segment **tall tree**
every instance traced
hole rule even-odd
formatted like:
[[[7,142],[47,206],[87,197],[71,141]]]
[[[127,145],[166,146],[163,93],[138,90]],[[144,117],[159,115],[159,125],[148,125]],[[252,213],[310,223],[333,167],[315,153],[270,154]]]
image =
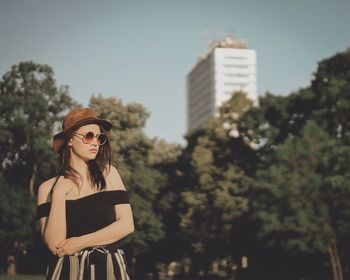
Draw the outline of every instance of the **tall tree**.
[[[32,197],[34,194],[34,187],[36,178],[53,155],[49,136],[53,131],[55,122],[61,118],[60,114],[67,109],[71,107],[74,103],[68,93],[68,88],[64,86],[57,88],[53,71],[48,65],[42,65],[31,62],[22,62],[17,65],[12,66],[11,70],[4,74],[0,83],[0,159],[2,164],[0,168],[6,176],[8,180],[16,184],[26,186]]]
[[[0,256],[1,264],[5,264],[5,269],[7,274],[16,274],[16,268],[17,256],[22,254],[32,243],[32,236],[34,232],[32,225],[34,221],[35,207],[35,200],[29,196],[29,190],[21,190],[21,188],[12,184],[8,184],[0,172]]]
[[[331,136],[340,138],[345,144],[350,144],[350,104],[349,100],[350,96],[350,47],[348,49],[320,62],[311,84],[311,89],[314,94],[314,100],[316,105],[316,109],[313,113],[313,118],[317,119],[318,122]]]
[[[273,163],[269,162],[265,168],[258,171],[255,178],[256,182],[252,190],[255,198],[253,202],[253,212],[262,223],[259,235],[266,238],[270,244],[280,246],[290,253],[297,252],[312,253],[316,252],[329,253],[333,265],[334,279],[342,279],[337,245],[337,230],[336,225],[337,221],[331,212],[332,206],[329,202],[330,195],[334,196],[334,192],[329,189],[331,183],[335,178],[329,174],[334,172],[332,152],[335,146],[339,145],[336,141],[332,141],[329,136],[312,121],[308,121],[302,131],[301,137],[290,137],[282,144],[277,147],[274,156]],[[349,183],[346,188],[349,194]]]
[[[236,223],[248,210],[249,200],[246,195],[247,188],[243,182],[247,172],[252,171],[255,156],[248,140],[238,130],[242,116],[253,106],[253,102],[247,98],[243,92],[237,92],[220,108],[218,117],[211,119],[205,127],[187,136],[188,143],[179,162],[179,169],[182,174],[181,184],[183,184],[182,201],[183,208],[180,214],[180,224],[185,237],[190,241],[190,254],[199,262],[206,259],[205,263],[199,265],[209,266],[209,262],[221,257],[226,257],[232,254],[234,245],[234,237],[237,233]]]
[[[284,123],[278,127],[282,142],[290,134],[299,135],[307,121],[312,119],[331,136],[339,138],[346,144],[350,144],[350,117],[349,113],[350,107],[349,99],[350,93],[350,48],[329,58],[325,59],[320,62],[309,87],[303,88],[293,93],[286,97],[278,97],[284,101],[280,104],[286,104],[285,111],[285,115],[280,118],[276,118],[276,120]]]

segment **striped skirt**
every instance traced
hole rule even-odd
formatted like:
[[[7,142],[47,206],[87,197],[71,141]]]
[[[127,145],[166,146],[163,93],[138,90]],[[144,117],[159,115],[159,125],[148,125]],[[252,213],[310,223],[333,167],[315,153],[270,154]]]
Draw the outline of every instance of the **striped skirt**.
[[[45,273],[46,279],[55,280],[67,279],[72,280],[92,280],[96,279],[111,280],[133,280],[129,270],[123,249],[116,249],[112,251],[103,246],[97,246],[91,248],[82,250],[72,255],[60,257],[55,256],[49,263],[47,266],[46,275]]]

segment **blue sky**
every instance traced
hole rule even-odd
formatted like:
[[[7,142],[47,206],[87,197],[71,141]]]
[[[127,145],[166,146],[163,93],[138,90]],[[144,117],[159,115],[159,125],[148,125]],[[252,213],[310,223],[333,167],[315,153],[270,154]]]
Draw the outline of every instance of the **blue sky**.
[[[151,114],[145,129],[149,136],[163,138],[170,142],[185,143],[183,136],[186,131],[186,76],[200,54],[207,51],[209,40],[221,38],[226,35],[245,39],[249,48],[256,49],[258,58],[258,91],[261,96],[268,90],[275,94],[284,95],[308,85],[319,61],[346,49],[350,44],[350,0],[225,0],[129,1],[85,1],[0,0],[0,75],[5,74],[11,66],[22,61],[32,61],[49,65],[53,68],[58,85],[69,85],[71,96],[87,107],[91,95],[100,93],[106,97],[114,96],[120,98],[124,103],[137,102],[143,105]]]

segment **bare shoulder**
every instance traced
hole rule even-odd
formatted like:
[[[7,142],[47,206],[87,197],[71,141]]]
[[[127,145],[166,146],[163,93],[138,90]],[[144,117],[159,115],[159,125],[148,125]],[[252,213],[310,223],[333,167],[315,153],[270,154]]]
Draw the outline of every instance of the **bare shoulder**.
[[[108,190],[126,190],[120,175],[117,169],[114,165],[110,165],[110,167],[109,169],[107,165],[104,173]]]
[[[51,201],[51,197],[50,192],[56,179],[56,176],[45,181],[39,186],[38,191],[38,195],[37,204],[39,205]]]

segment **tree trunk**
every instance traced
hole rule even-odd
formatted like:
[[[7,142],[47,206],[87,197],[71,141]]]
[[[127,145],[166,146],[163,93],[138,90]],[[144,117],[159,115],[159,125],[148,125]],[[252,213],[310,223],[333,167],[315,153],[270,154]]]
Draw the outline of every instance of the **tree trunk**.
[[[131,269],[131,274],[135,274],[135,269],[137,260],[135,256],[132,256],[131,261],[131,266],[130,271]]]
[[[333,278],[333,280],[339,280],[338,278],[336,266],[335,261],[334,253],[330,244],[328,247],[328,250],[330,258],[332,270]]]
[[[335,241],[332,242],[333,247],[334,255],[336,263],[337,270],[338,276],[340,280],[343,280],[342,266],[341,263],[338,252],[337,246]]]
[[[29,186],[30,193],[31,197],[34,197],[34,185],[36,177],[37,171],[38,166],[37,163],[34,163],[32,173],[32,175],[30,179]]]
[[[213,260],[215,261],[212,261],[212,272],[217,273],[219,272],[219,264],[217,260]]]
[[[191,259],[189,257],[185,257],[184,260],[184,264],[183,271],[186,277],[188,277],[190,275],[190,271]]]
[[[331,263],[333,276],[333,280],[343,280],[343,277],[342,268],[336,244],[336,242],[332,240],[328,247],[328,251],[330,256]]]
[[[6,271],[7,275],[16,275],[16,270],[15,257],[13,255],[9,255],[8,257],[7,255],[7,264]]]

